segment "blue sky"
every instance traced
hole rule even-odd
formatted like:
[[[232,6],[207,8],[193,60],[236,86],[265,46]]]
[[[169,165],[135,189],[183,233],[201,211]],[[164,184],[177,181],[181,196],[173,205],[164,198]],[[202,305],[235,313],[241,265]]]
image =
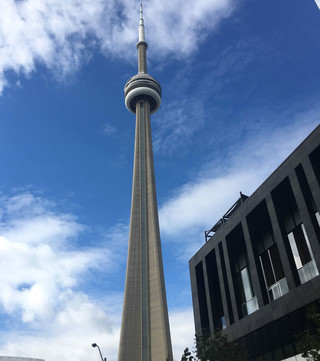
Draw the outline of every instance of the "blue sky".
[[[125,275],[133,161],[134,117],[124,106],[123,87],[127,80],[137,72],[136,44],[138,32],[139,3],[129,0],[68,0],[1,0],[0,5],[0,251],[0,354],[43,358],[47,361],[80,361],[97,360],[100,356],[90,345],[96,341],[110,361],[117,360],[117,353]],[[320,12],[315,0],[198,0],[173,0],[168,3],[158,0],[144,1],[144,12],[148,50],[148,72],[160,81],[163,91],[161,107],[152,119],[155,167],[168,303],[175,359],[179,360],[184,348],[192,345],[194,331],[188,267],[188,260],[204,242],[204,234],[237,199],[240,191],[249,196],[320,122]]]

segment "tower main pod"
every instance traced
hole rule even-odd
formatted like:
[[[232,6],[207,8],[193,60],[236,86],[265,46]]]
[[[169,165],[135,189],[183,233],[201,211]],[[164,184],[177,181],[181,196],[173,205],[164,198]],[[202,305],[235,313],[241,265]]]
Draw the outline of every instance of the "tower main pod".
[[[136,124],[134,162],[131,215],[126,279],[118,361],[173,361],[164,279],[158,216],[153,156],[150,115],[159,108],[161,100],[161,86],[154,78],[147,74],[146,50],[148,45],[145,41],[145,37],[142,4],[140,7],[139,40],[137,44],[138,54],[138,74],[131,78],[125,86],[125,104],[129,111],[136,114]]]

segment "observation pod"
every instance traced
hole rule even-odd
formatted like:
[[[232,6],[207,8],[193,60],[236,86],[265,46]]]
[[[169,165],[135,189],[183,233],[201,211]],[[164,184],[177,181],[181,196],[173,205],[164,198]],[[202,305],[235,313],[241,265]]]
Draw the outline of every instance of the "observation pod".
[[[150,105],[150,115],[157,111],[160,106],[161,102],[161,96],[162,90],[160,85],[158,81],[148,74],[144,73],[139,73],[128,80],[124,88],[125,104],[128,110],[133,113],[136,113],[136,105],[139,100],[147,100]]]

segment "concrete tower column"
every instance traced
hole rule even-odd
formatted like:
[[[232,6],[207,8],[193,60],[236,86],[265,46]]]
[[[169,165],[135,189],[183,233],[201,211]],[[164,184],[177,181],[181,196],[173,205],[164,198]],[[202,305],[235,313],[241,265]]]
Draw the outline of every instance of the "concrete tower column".
[[[150,115],[159,108],[161,100],[161,86],[155,79],[146,73],[147,68],[146,53],[147,45],[145,38],[142,4],[140,8],[139,40],[137,44],[138,54],[138,74],[131,78],[125,86],[125,104],[129,111],[136,114],[136,124],[134,162],[131,213],[127,267],[124,301],[118,361],[173,361],[165,288],[162,259],[156,193],[151,130]]]

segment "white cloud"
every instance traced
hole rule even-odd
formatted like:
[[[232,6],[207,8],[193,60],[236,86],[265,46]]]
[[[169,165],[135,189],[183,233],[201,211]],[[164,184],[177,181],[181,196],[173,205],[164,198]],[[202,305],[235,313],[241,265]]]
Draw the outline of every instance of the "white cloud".
[[[169,313],[170,322],[171,336],[173,344],[173,348],[174,360],[180,360],[184,350],[187,346],[190,349],[192,349],[194,345],[194,341],[195,331],[194,326],[193,311],[191,307],[190,308],[174,310]]]
[[[119,326],[114,324],[113,319],[107,316],[105,311],[101,309],[98,305],[88,299],[85,295],[77,294],[66,304],[65,310],[57,315],[52,324],[42,324],[42,330],[23,332],[15,331],[14,334],[3,335],[6,342],[1,348],[1,354],[10,355],[42,358],[48,361],[61,360],[80,361],[84,361],[92,359],[98,359],[97,350],[91,347],[92,342],[98,343],[105,356],[112,360],[116,361],[119,335]]]
[[[223,157],[221,155],[210,163],[205,165],[196,179],[185,184],[174,192],[173,196],[160,207],[159,213],[162,235],[178,242],[184,241],[185,257],[190,257],[199,247],[199,240],[203,241],[203,232],[213,226],[239,197],[239,192],[249,195],[254,191],[312,130],[319,123],[320,115],[320,109],[300,114],[289,124],[274,130],[267,125],[259,130],[253,131],[245,143],[230,145],[227,149],[223,149]],[[179,237],[183,231],[188,237]]]
[[[1,196],[2,210],[0,224],[0,316],[2,320],[0,354],[42,358],[48,361],[83,361],[100,358],[97,350],[90,346],[95,342],[99,344],[104,356],[111,360],[117,360],[123,294],[107,291],[103,296],[92,294],[89,283],[85,281],[87,273],[93,271],[96,276],[111,277],[117,272],[116,265],[119,260],[124,263],[124,255],[121,249],[126,249],[128,229],[128,225],[117,224],[105,233],[99,232],[105,248],[83,247],[76,240],[89,229],[79,223],[75,215],[59,212],[55,203],[28,191],[11,197]],[[175,359],[179,360],[185,347],[192,346],[194,334],[192,308],[176,309],[170,312],[171,334]]]
[[[92,357],[91,342],[98,342],[113,353],[114,359],[116,354],[120,320],[122,295],[108,293],[104,302],[85,293],[89,284],[84,284],[87,274],[94,269],[97,274],[102,271],[106,276],[110,270],[115,271],[119,256],[112,251],[114,234],[111,229],[109,235],[110,247],[82,247],[76,240],[87,228],[80,224],[74,215],[60,212],[54,203],[29,192],[10,197],[2,197],[1,202],[3,206],[0,225],[0,317],[11,320],[7,327],[2,327],[0,354],[15,355],[44,358],[48,361],[53,360],[86,360]]]
[[[77,70],[82,63],[88,60],[93,52],[97,49],[110,56],[131,58],[136,52],[133,45],[137,37],[138,12],[137,3],[127,0],[116,1],[84,0],[80,2],[76,0],[26,0],[22,1],[2,0],[0,4],[0,45],[1,49],[0,68],[0,94],[7,83],[5,71],[13,70],[16,74],[28,76],[35,71],[38,63],[44,64],[47,68],[52,70],[57,77],[63,79],[69,74]],[[224,18],[230,15],[235,6],[235,0],[214,0],[188,1],[176,0],[165,4],[160,0],[145,1],[145,15],[148,41],[152,43],[151,52],[164,56],[169,53],[182,57],[188,55],[197,48],[199,44],[219,23]]]
[[[0,222],[0,231],[2,236],[13,242],[18,242],[40,244],[44,240],[48,243],[56,243],[63,244],[69,238],[75,237],[81,233],[85,227],[78,223],[74,215],[61,213],[59,214],[54,211],[54,204],[38,196],[28,193],[23,193],[7,199],[3,198],[2,201],[4,205]]]
[[[197,48],[207,35],[209,31],[215,29],[222,19],[230,15],[235,7],[235,1],[229,0],[206,0],[190,1],[177,0],[169,2],[164,2],[160,0],[152,1],[146,3],[146,20],[149,28],[150,25],[150,36],[153,46],[157,52],[163,51],[168,52],[182,56],[188,55]],[[149,39],[149,30],[147,35]]]

